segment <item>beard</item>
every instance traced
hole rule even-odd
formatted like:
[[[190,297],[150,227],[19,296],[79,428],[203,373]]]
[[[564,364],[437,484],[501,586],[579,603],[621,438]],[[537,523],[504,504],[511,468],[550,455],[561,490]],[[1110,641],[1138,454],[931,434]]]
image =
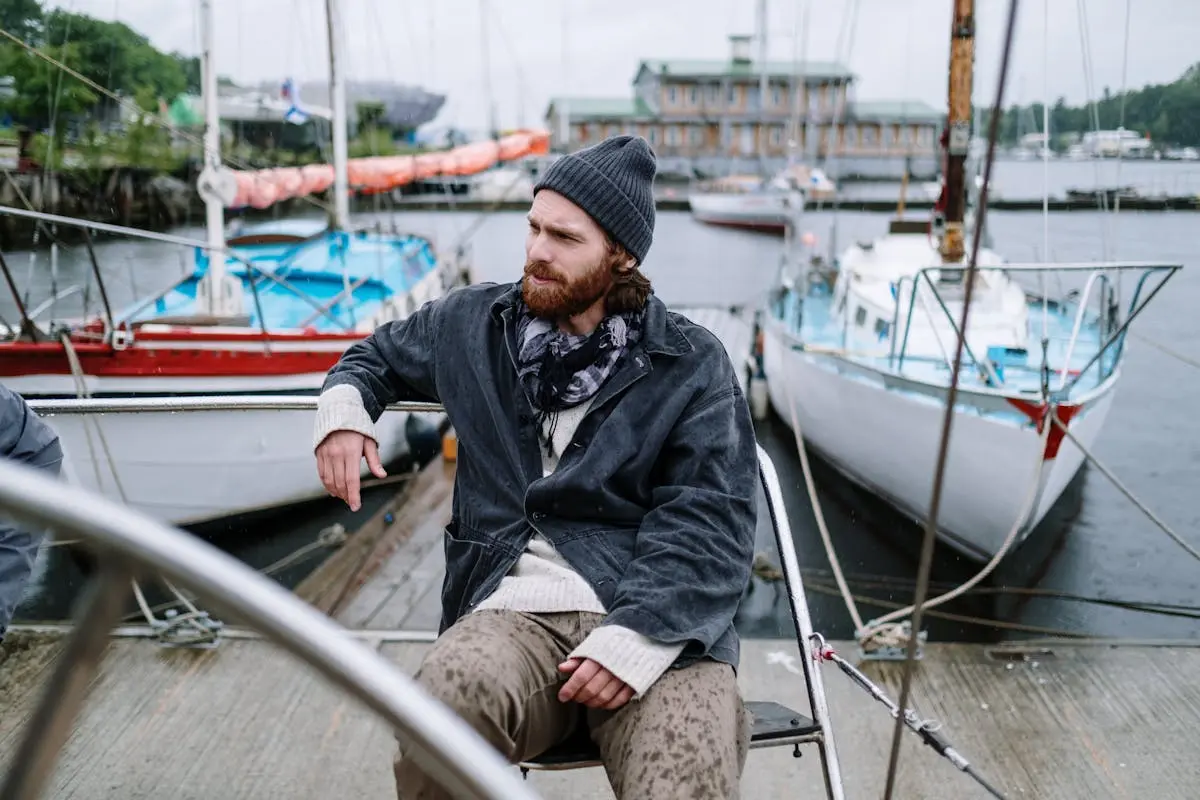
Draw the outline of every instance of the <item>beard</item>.
[[[582,275],[572,280],[542,261],[528,261],[524,269],[525,280],[522,285],[522,294],[525,304],[535,316],[553,320],[566,319],[583,313],[607,295],[613,285],[612,258],[605,257]],[[530,281],[531,276],[553,282],[538,286]]]

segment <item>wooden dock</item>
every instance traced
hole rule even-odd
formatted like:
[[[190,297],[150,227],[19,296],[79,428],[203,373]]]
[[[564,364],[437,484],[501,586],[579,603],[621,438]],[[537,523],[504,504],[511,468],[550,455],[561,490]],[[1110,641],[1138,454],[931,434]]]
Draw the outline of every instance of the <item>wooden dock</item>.
[[[394,798],[390,766],[395,744],[387,729],[362,708],[271,645],[251,638],[229,638],[213,651],[167,650],[146,639],[124,637],[114,640],[88,706],[61,757],[49,797],[64,800],[173,797],[182,800],[286,798]],[[982,645],[934,645],[929,646],[914,685],[915,705],[923,715],[939,719],[952,743],[1008,797],[1058,799],[1147,798],[1188,800],[1200,796],[1200,775],[1194,760],[1200,744],[1200,648],[1058,646],[1027,661],[996,658]],[[884,782],[893,723],[882,707],[830,667],[826,668],[828,689],[848,798],[879,798]],[[0,668],[0,771],[6,769],[59,645],[56,636],[17,633]],[[745,641],[739,680],[747,699],[775,699],[798,709],[806,708],[794,643],[784,640]],[[824,797],[815,750],[796,760],[788,748],[752,751],[743,780],[743,798]],[[896,797],[958,800],[987,796],[970,780],[906,732]],[[600,769],[568,773],[531,773],[532,783],[544,797],[611,798]],[[411,674],[429,644],[407,641],[415,631],[373,633],[381,652]],[[871,664],[866,671],[894,697],[898,693],[899,665]],[[420,604],[386,610],[395,619],[415,614]]]
[[[313,672],[251,633],[231,628],[215,651],[167,649],[136,626],[117,632],[87,707],[60,760],[50,797],[67,800],[102,797],[143,798],[379,798],[394,797],[390,765],[395,745],[388,731],[356,702],[325,685]],[[1010,798],[1146,798],[1190,800],[1200,795],[1200,772],[1193,762],[1200,742],[1200,646],[1123,646],[1057,643],[1035,647],[931,644],[916,672],[913,705],[923,717],[939,720],[952,744]],[[416,670],[436,631],[442,570],[441,529],[448,518],[452,472],[439,458],[411,482],[403,508],[391,509],[392,521],[366,524],[343,548],[340,560],[309,582],[309,602],[332,605],[337,619],[410,674]],[[848,798],[880,798],[894,723],[885,709],[830,665],[823,667]],[[37,700],[67,628],[14,628],[0,661],[0,774],[4,771]],[[775,701],[808,711],[795,642],[786,638],[744,639],[739,681],[746,699]],[[752,751],[743,780],[743,798],[823,797],[819,759],[811,748],[798,760],[786,748]],[[905,731],[896,797],[956,800],[987,796],[972,781]],[[531,773],[530,780],[544,797],[611,798],[602,769],[567,773]],[[902,673],[899,663],[868,663],[863,670],[896,698]],[[851,645],[837,645],[849,657]]]

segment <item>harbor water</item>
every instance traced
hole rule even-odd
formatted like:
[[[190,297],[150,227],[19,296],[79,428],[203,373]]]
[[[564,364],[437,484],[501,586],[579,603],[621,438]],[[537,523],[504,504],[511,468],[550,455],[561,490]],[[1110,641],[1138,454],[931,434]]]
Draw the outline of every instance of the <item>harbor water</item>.
[[[1102,637],[1200,640],[1200,586],[1200,567],[1094,469],[1087,469],[1035,537],[1047,552],[1022,547],[985,592],[944,607],[953,617],[928,619],[931,640],[980,640],[1053,632]],[[1200,481],[1200,438],[1190,398],[1200,395],[1200,369],[1159,349],[1158,344],[1200,363],[1195,307],[1200,303],[1200,253],[1195,236],[1200,217],[1190,213],[1123,213],[1115,217],[1098,213],[1052,214],[1049,219],[1049,252],[1053,261],[1138,260],[1185,265],[1136,321],[1115,403],[1094,453],[1144,502],[1185,538],[1200,544],[1200,513],[1189,494]],[[780,239],[702,226],[685,213],[660,213],[645,270],[662,300],[673,305],[757,305],[773,282],[782,256]],[[921,529],[837,476],[827,465],[815,463],[818,494],[842,563],[856,594],[894,604],[910,603]],[[842,600],[830,592],[829,563],[817,532],[790,430],[773,415],[759,424],[759,436],[779,468],[817,629],[845,639],[853,632]],[[352,530],[395,487],[378,489],[353,516],[331,500],[315,501],[279,514],[206,526],[196,531],[260,568],[313,541],[321,530],[338,523]],[[511,281],[521,274],[525,225],[522,213],[438,213],[378,214],[379,219],[431,237],[443,251],[468,238],[477,281]],[[96,250],[114,307],[170,284],[190,266],[191,252],[170,245],[111,240],[97,243]],[[53,260],[49,251],[5,254],[15,279],[34,305],[72,284],[87,284],[89,267],[83,249],[62,249]],[[803,223],[822,254],[885,233],[890,215],[811,211]],[[40,621],[64,617],[80,582],[77,566],[57,552],[40,572],[37,586],[20,618]],[[1033,261],[1042,252],[1045,235],[1041,213],[989,213],[993,246],[1011,261]],[[938,552],[933,579],[953,586],[975,570],[948,553]],[[321,549],[276,574],[285,584],[297,580],[321,560]],[[1091,601],[1098,599],[1174,607],[1155,614]],[[56,304],[55,317],[79,314],[81,297],[77,294]],[[764,619],[760,636],[787,629],[781,618]],[[0,298],[0,316],[11,322],[17,317],[11,297]],[[892,605],[862,605],[865,618],[883,614]],[[996,629],[977,620],[999,615],[1011,627]],[[204,238],[199,222],[174,233]],[[373,215],[363,214],[355,221],[370,225]],[[1039,183],[1021,196],[1037,195]]]

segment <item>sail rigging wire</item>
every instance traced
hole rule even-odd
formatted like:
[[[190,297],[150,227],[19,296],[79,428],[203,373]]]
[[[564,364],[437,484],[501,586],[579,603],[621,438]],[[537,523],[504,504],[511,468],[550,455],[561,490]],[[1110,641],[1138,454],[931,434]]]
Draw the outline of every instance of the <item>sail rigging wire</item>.
[[[964,297],[961,319],[958,329],[954,363],[944,413],[929,513],[923,541],[913,604],[912,629],[919,632],[923,608],[928,592],[937,522],[945,476],[949,442],[957,395],[972,295],[976,282],[978,256],[987,210],[988,191],[991,181],[1000,117],[1004,96],[1019,4],[1018,0],[1010,0],[995,98],[989,119],[988,143],[975,227],[973,231],[970,256],[964,277]],[[905,721],[897,716],[892,739],[885,787],[884,800],[892,799],[898,767],[900,743]],[[913,635],[908,641],[898,706],[905,709],[909,701],[919,638]]]

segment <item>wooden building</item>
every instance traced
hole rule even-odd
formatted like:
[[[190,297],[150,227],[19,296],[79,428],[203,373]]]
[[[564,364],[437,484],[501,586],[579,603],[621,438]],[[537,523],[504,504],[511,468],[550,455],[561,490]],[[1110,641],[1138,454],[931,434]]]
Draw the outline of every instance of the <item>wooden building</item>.
[[[641,61],[633,81],[633,95],[622,98],[552,98],[545,121],[552,134],[552,149],[566,153],[623,132],[645,136],[661,157],[712,160],[755,158],[761,153],[769,158],[787,156],[790,135],[795,125],[799,151],[817,156],[919,158],[926,161],[935,158],[939,126],[943,125],[944,113],[921,101],[857,102],[854,98],[854,75],[841,64],[810,62],[799,67],[791,62],[767,63],[767,92],[762,97],[760,65],[748,57],[750,37],[734,36],[729,60]]]

